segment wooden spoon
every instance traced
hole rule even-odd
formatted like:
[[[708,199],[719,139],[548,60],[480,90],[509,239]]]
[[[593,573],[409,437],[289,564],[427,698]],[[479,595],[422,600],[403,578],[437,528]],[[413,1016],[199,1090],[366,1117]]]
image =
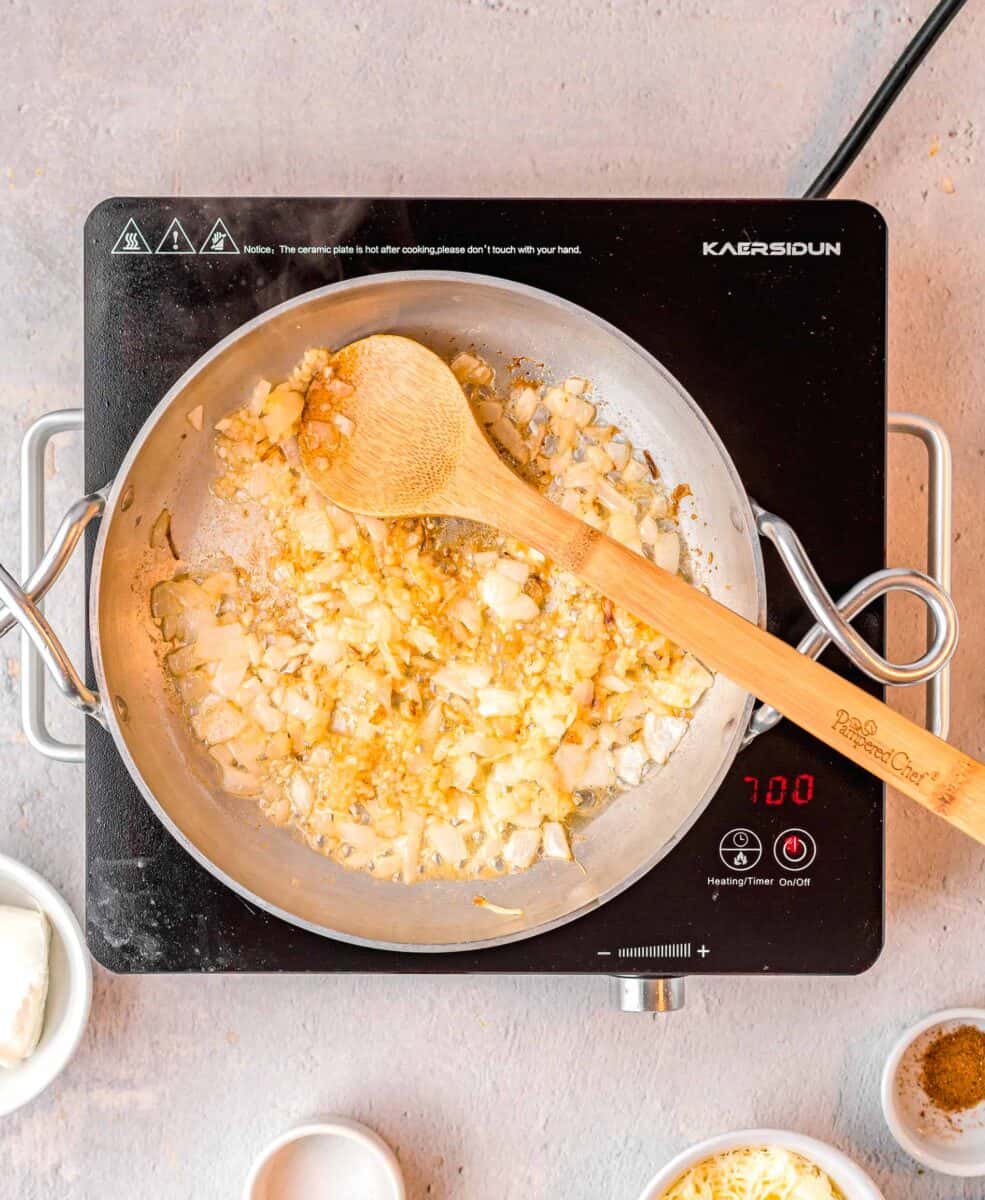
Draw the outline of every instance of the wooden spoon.
[[[414,340],[394,335],[374,335],[347,345],[334,356],[335,377],[351,388],[316,379],[309,388],[299,440],[301,458],[314,483],[335,503],[356,513],[384,517],[431,515],[462,517],[501,529],[537,549],[654,628],[836,750],[979,841],[985,843],[985,767],[813,660],[557,506],[514,474],[483,433],[454,374],[441,358]],[[348,436],[337,439],[339,424]],[[347,420],[332,422],[340,411]]]

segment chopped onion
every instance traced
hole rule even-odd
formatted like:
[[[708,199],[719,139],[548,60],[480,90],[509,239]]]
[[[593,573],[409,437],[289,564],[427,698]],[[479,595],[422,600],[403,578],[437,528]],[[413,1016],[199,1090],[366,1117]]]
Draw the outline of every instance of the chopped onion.
[[[659,532],[652,544],[652,554],[654,562],[668,572],[676,574],[679,568],[681,548],[680,539],[677,533],[673,531]]]
[[[640,782],[643,770],[647,762],[647,754],[637,741],[633,741],[619,747],[612,753],[618,780],[628,786],[635,786]]]
[[[262,421],[267,437],[274,443],[279,441],[292,431],[301,414],[304,406],[304,396],[282,385],[269,393],[264,402]]]
[[[521,588],[519,583],[498,571],[492,571],[485,576],[480,586],[480,594],[484,603],[495,611],[501,606],[510,602],[520,596]]]
[[[566,413],[569,401],[569,397],[561,387],[550,387],[544,392],[543,401],[548,411],[552,416],[563,417]]]
[[[514,600],[499,607],[498,614],[505,622],[527,623],[539,615],[539,610],[535,601],[528,595],[522,594]]]
[[[461,597],[449,606],[448,613],[461,622],[470,633],[478,633],[482,625],[482,619],[481,612],[477,604],[469,598]]]
[[[527,869],[533,862],[541,848],[541,830],[532,830],[518,829],[510,837],[504,846],[503,857],[509,868],[515,871]]]
[[[196,734],[208,745],[229,741],[246,727],[246,718],[240,710],[228,702],[220,702],[201,709],[193,721]]]
[[[579,788],[605,789],[612,786],[615,781],[615,774],[612,762],[612,754],[607,750],[601,747],[591,751],[587,758],[586,767],[579,782]]]
[[[464,699],[469,700],[473,698],[475,693],[475,686],[469,681],[465,669],[459,665],[450,664],[435,672],[432,678],[435,685],[454,695],[458,695]]]
[[[660,717],[649,711],[644,718],[643,731],[643,743],[650,758],[659,765],[664,765],[685,734],[688,724],[683,718],[673,717]]]
[[[635,514],[635,506],[633,501],[626,497],[605,479],[601,479],[598,484],[597,495],[599,500],[614,513]]]
[[[289,793],[293,811],[298,818],[303,819],[310,814],[314,799],[314,793],[310,782],[301,771],[297,771],[291,778],[289,786]]]
[[[504,417],[500,417],[489,426],[490,435],[522,466],[529,461],[529,452],[526,444],[512,423]]]
[[[567,836],[563,826],[558,822],[545,822],[542,829],[543,845],[543,854],[547,857],[570,861],[572,856]]]
[[[513,389],[510,397],[513,420],[522,425],[529,424],[535,413],[540,400],[538,390],[530,386],[522,386]]]
[[[443,822],[436,822],[427,826],[426,833],[427,840],[434,851],[439,854],[444,862],[454,867],[461,867],[469,856],[464,839],[458,830]]]
[[[571,861],[567,820],[577,806],[642,782],[649,765],[665,763],[712,678],[698,662],[530,548],[511,539],[449,523],[357,517],[327,501],[310,483],[300,463],[296,432],[305,394],[313,379],[340,405],[352,391],[325,351],[311,350],[287,379],[274,388],[262,380],[246,405],[217,423],[218,497],[238,504],[249,497],[262,514],[270,544],[247,563],[163,581],[151,590],[151,613],[166,643],[165,660],[195,733],[220,768],[225,789],[256,798],[271,822],[294,826],[315,850],[382,880],[477,877],[527,869],[540,857]],[[469,351],[451,364],[478,418],[534,484],[571,513],[673,571],[678,570],[682,541],[666,493],[615,426],[600,421],[582,375],[549,387],[521,379],[501,396],[491,366]],[[307,430],[327,463],[356,428],[340,406]],[[162,512],[150,534],[158,546],[170,545],[170,516]],[[186,416],[194,428],[204,424],[204,405]]]
[[[520,711],[520,704],[519,699],[515,693],[504,688],[488,687],[477,690],[478,714],[482,717],[514,715]]]
[[[518,560],[503,556],[496,565],[496,572],[515,582],[521,586],[525,584],[529,576],[530,570],[527,564]]]
[[[637,552],[642,553],[642,545],[637,525],[632,515],[624,512],[613,512],[609,520],[609,533],[613,538]]]
[[[602,447],[594,445],[588,445],[585,451],[585,461],[597,474],[602,475],[606,474],[613,469],[614,464],[610,456]]]
[[[586,490],[596,491],[601,481],[600,477],[602,473],[595,464],[587,460],[570,465],[564,475],[565,487]]]

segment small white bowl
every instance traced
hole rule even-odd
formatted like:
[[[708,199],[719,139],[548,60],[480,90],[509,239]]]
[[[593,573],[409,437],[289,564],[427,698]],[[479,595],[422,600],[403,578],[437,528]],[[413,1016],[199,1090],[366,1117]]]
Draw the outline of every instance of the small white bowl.
[[[70,907],[48,882],[28,867],[4,855],[0,855],[0,904],[39,909],[46,914],[51,928],[48,990],[42,1034],[35,1053],[23,1063],[13,1068],[0,1068],[0,1116],[11,1113],[43,1092],[69,1063],[80,1041],[88,1020],[92,993],[91,961],[82,931]]]
[[[393,1151],[375,1132],[353,1120],[334,1116],[322,1122],[303,1125],[289,1131],[270,1143],[255,1161],[244,1188],[243,1200],[305,1200],[322,1195],[357,1196],[362,1200],[405,1200],[406,1194],[401,1170]]]
[[[728,1151],[751,1147],[781,1147],[798,1154],[816,1165],[829,1176],[847,1200],[884,1200],[883,1196],[871,1179],[845,1154],[826,1143],[795,1132],[767,1129],[753,1129],[718,1136],[700,1143],[678,1155],[657,1174],[641,1195],[640,1200],[660,1200],[666,1192],[687,1170],[708,1158]]]
[[[964,1113],[942,1114],[936,1110],[920,1085],[920,1060],[923,1052],[938,1033],[950,1031],[964,1025],[974,1025],[985,1032],[985,1008],[954,1008],[934,1013],[907,1029],[897,1041],[887,1059],[882,1075],[881,1098],[885,1119],[896,1141],[914,1159],[933,1170],[953,1176],[972,1177],[985,1176],[985,1102]]]

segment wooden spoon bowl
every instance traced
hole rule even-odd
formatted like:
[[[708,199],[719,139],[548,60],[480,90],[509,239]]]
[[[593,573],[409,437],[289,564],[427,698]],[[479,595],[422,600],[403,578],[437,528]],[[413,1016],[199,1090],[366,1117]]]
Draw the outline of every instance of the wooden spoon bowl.
[[[338,505],[368,515],[397,517],[436,512],[451,515],[455,510],[449,485],[457,484],[464,454],[477,442],[476,449],[488,449],[452,370],[439,357],[410,339],[391,335],[376,335],[345,346],[332,357],[336,379],[315,378],[308,391],[299,442],[303,464],[316,485]],[[339,412],[352,422],[352,430],[327,447],[325,440]]]

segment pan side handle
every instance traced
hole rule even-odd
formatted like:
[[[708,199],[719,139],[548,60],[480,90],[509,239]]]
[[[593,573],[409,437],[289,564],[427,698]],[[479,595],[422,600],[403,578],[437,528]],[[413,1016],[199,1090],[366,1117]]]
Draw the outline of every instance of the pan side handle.
[[[862,670],[876,681],[894,686],[927,683],[926,727],[940,738],[947,738],[950,718],[950,661],[958,642],[958,623],[950,597],[952,524],[952,460],[949,442],[940,424],[915,412],[890,412],[888,431],[916,436],[926,447],[928,459],[928,573],[902,568],[885,568],[863,578],[835,604],[826,592],[792,529],[777,517],[753,505],[759,532],[773,542],[817,622],[798,645],[798,651],[816,659],[832,641]],[[861,640],[849,624],[863,608],[892,591],[905,591],[922,598],[928,609],[928,651],[914,663],[894,665],[881,657]],[[742,748],[783,719],[775,709],[763,703],[753,712]]]
[[[41,600],[64,570],[89,523],[103,513],[104,497],[98,493],[81,498],[72,505],[60,523],[50,545],[44,551],[44,454],[48,441],[58,433],[83,429],[83,412],[79,408],[46,413],[28,428],[21,445],[21,574],[24,582],[21,586],[7,570],[0,566],[0,599],[5,607],[0,612],[0,638],[16,625],[21,626],[21,711],[23,728],[30,744],[48,757],[65,762],[78,762],[84,760],[84,745],[61,741],[50,734],[45,721],[44,670],[48,669],[62,693],[85,714],[101,720],[100,697],[84,683],[41,610]]]

